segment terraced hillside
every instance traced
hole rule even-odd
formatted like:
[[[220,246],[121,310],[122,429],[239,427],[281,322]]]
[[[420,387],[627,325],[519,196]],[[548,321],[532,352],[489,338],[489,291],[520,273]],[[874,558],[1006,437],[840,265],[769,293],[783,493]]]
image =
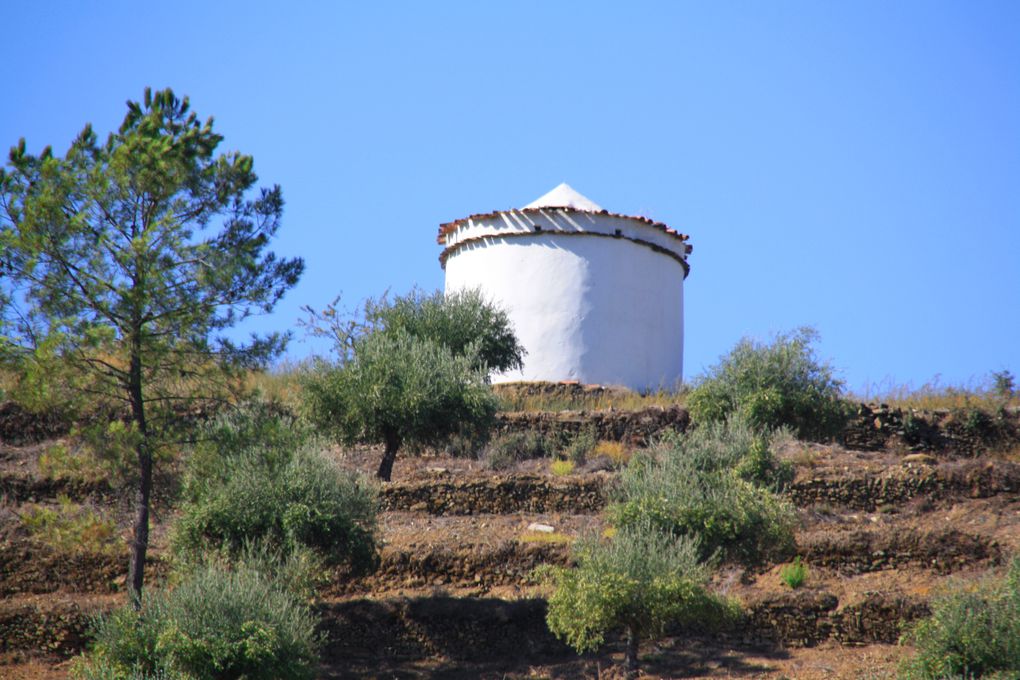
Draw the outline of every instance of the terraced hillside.
[[[645,650],[642,669],[652,677],[830,678],[893,677],[897,661],[911,650],[897,645],[903,624],[927,614],[930,597],[953,578],[974,578],[1020,550],[1020,470],[1015,439],[984,448],[957,436],[945,425],[920,442],[888,413],[868,409],[846,438],[856,448],[791,442],[780,453],[795,465],[796,477],[787,493],[798,508],[797,550],[809,567],[806,585],[794,591],[782,583],[779,564],[755,572],[732,566],[720,569],[713,586],[743,603],[744,619],[718,634],[679,630]],[[539,563],[567,563],[571,539],[602,528],[599,512],[611,494],[616,474],[593,463],[567,476],[552,475],[545,460],[526,461],[497,475],[479,461],[437,456],[397,460],[393,481],[381,488],[383,545],[379,570],[358,580],[335,573],[320,594],[325,639],[322,678],[400,677],[491,678],[558,677],[609,677],[623,645],[611,643],[601,654],[578,657],[553,637],[545,627],[543,591],[529,577]],[[38,461],[48,442],[0,443],[3,504],[0,509],[0,678],[64,678],[68,659],[84,647],[89,616],[122,603],[126,560],[121,554],[46,547],[26,532],[24,518],[33,509],[57,505],[59,495],[127,518],[115,491],[102,482],[51,480],[39,475]],[[172,516],[165,502],[156,512],[154,579],[165,573],[165,527]],[[335,451],[340,464],[372,471],[378,450]],[[574,425],[586,418],[576,414],[545,418]],[[550,526],[553,532],[530,529],[535,523]]]

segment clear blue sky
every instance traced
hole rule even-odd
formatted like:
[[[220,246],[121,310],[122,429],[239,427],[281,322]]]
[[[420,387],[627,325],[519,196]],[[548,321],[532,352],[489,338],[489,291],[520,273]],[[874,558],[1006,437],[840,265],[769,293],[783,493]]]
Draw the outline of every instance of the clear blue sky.
[[[744,336],[760,337],[808,324],[822,332],[820,348],[856,391],[874,383],[976,382],[992,370],[1020,371],[1020,3],[987,1],[703,2],[319,2],[66,2],[6,2],[0,7],[5,63],[0,123],[0,148],[26,137],[31,151],[50,144],[62,152],[87,120],[106,132],[122,120],[125,99],[139,99],[146,84],[188,95],[200,117],[214,116],[227,148],[252,154],[262,182],[282,184],[288,207],[275,251],[306,258],[306,275],[275,312],[252,328],[295,328],[303,303],[321,307],[341,291],[350,302],[385,291],[442,287],[435,234],[438,224],[476,212],[522,206],[564,180],[611,211],[652,216],[692,236],[692,272],[686,283],[686,376],[693,377]],[[294,343],[292,356],[310,354],[314,345]]]

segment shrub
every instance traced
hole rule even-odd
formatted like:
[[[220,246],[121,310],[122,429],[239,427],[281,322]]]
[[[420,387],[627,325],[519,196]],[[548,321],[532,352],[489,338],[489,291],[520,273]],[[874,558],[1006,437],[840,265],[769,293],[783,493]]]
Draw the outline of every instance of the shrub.
[[[792,531],[797,517],[792,506],[762,485],[775,482],[772,465],[761,462],[772,460],[768,447],[744,425],[736,422],[703,426],[684,436],[667,437],[652,448],[636,455],[622,473],[615,500],[608,509],[611,520],[620,527],[649,523],[668,533],[698,539],[703,559],[718,553],[724,558],[752,564],[787,555],[793,546]]]
[[[976,437],[987,437],[994,434],[995,430],[995,424],[992,416],[985,411],[978,408],[967,408],[953,411],[951,414],[954,420],[961,422],[963,430],[969,435]]]
[[[805,328],[790,334],[780,334],[769,344],[762,344],[746,339],[742,340],[698,381],[688,397],[688,405],[695,423],[720,422],[736,414],[744,415],[753,426],[760,428],[791,427],[801,439],[826,440],[838,436],[845,426],[849,415],[848,407],[841,398],[843,383],[835,378],[829,365],[818,360],[811,346],[818,336],[815,331]]]
[[[629,677],[636,677],[638,645],[642,637],[660,632],[669,623],[696,623],[702,628],[725,617],[728,612],[727,606],[709,594],[704,588],[710,569],[699,560],[699,550],[694,539],[667,536],[646,525],[621,528],[609,541],[589,537],[577,540],[572,550],[576,568],[546,567],[539,570],[539,576],[554,587],[548,602],[547,623],[551,631],[578,651],[594,650],[603,644],[606,634],[614,630],[624,630],[628,638],[627,665]]]
[[[329,564],[344,564],[356,571],[363,571],[374,566],[377,503],[374,489],[354,474],[341,470],[321,452],[308,446],[293,451],[258,445],[245,447],[239,439],[240,449],[224,451],[221,459],[202,458],[189,472],[186,488],[187,492],[173,535],[174,547],[191,559],[207,550],[221,548],[234,555],[253,542],[275,546],[288,553],[302,547],[314,550]]]
[[[561,456],[579,465],[583,465],[596,448],[598,441],[597,435],[593,427],[586,427],[574,434],[568,441],[566,445],[561,452]]]
[[[478,431],[473,431],[469,428],[464,428],[449,438],[443,449],[445,454],[456,458],[468,458],[479,459],[485,455],[486,448],[490,440],[490,434],[486,427]]]
[[[655,451],[677,450],[678,454],[688,457],[693,465],[702,470],[709,471],[731,470],[739,477],[755,485],[781,491],[793,478],[794,472],[792,464],[778,459],[773,450],[777,445],[790,437],[787,430],[763,432],[757,430],[743,417],[738,415],[726,421],[704,424],[690,430],[686,434],[666,433],[659,441]]]
[[[800,556],[796,556],[792,563],[783,566],[780,571],[780,577],[783,582],[792,589],[796,589],[802,586],[806,579],[808,570],[806,564],[803,563]]]
[[[78,447],[73,448],[63,441],[49,446],[39,457],[38,462],[39,473],[42,477],[50,479],[70,479],[94,481],[105,477],[88,452]]]
[[[906,677],[929,679],[956,677],[989,677],[1020,678],[1020,558],[1014,558],[1004,578],[989,577],[977,582],[959,582],[931,602],[931,617],[918,622],[905,637],[917,648],[916,656],[905,663],[903,670]]]
[[[991,375],[992,391],[995,396],[1004,402],[1010,401],[1016,393],[1016,384],[1015,377],[1010,370],[1004,370],[998,371],[993,371]]]
[[[82,680],[119,680],[123,678],[185,678],[192,680],[314,678],[317,662],[316,622],[307,605],[266,572],[241,563],[231,570],[216,564],[205,565],[186,575],[172,590],[148,592],[143,596],[140,612],[128,605],[97,621],[94,644],[88,653],[76,660],[71,675]]]
[[[311,442],[314,437],[309,426],[279,403],[256,398],[243,401],[220,414],[199,429],[195,446],[188,459],[185,492],[190,497],[202,492],[207,484],[218,486],[225,482],[240,458],[256,458],[273,467],[285,465],[293,452]]]
[[[548,457],[550,453],[548,442],[540,433],[531,430],[520,432],[511,432],[496,438],[487,447],[485,453],[485,460],[490,468],[496,470],[507,470],[519,461]]]

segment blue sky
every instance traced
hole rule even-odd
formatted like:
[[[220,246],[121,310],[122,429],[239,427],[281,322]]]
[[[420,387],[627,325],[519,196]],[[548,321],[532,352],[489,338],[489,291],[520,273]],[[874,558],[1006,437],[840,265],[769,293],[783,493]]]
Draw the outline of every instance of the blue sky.
[[[123,118],[125,99],[139,99],[146,84],[188,95],[199,117],[214,116],[226,148],[251,154],[263,184],[280,183],[288,206],[275,251],[306,258],[306,275],[271,316],[254,322],[250,329],[296,329],[300,305],[323,306],[339,292],[351,303],[383,292],[443,286],[434,236],[439,223],[478,212],[522,206],[564,181],[611,211],[651,216],[692,236],[692,272],[686,283],[685,374],[692,378],[744,336],[761,338],[803,325],[814,325],[823,336],[818,348],[856,391],[878,384],[977,383],[991,370],[1020,371],[1020,2],[573,2],[151,3],[67,2],[8,2],[0,6],[6,69],[0,120],[0,148],[26,136],[30,150],[64,150],[86,121],[107,132]],[[317,348],[298,341],[290,350],[296,359]]]

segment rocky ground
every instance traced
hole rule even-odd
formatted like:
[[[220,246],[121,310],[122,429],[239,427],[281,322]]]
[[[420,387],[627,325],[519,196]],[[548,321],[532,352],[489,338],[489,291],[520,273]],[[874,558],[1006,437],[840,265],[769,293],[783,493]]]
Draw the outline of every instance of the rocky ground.
[[[931,595],[955,579],[972,579],[1000,565],[1020,548],[1020,459],[1015,443],[1004,442],[981,451],[919,446],[894,433],[856,441],[857,449],[796,442],[785,444],[780,454],[795,464],[796,477],[788,493],[799,514],[798,551],[810,568],[805,586],[793,591],[781,582],[779,564],[755,571],[724,566],[713,587],[740,600],[747,612],[743,622],[715,635],[681,630],[642,649],[642,664],[649,677],[762,678],[893,678],[898,661],[911,650],[897,644],[904,624],[926,614]],[[392,482],[382,487],[382,565],[374,575],[359,579],[336,578],[320,593],[325,635],[323,678],[614,678],[623,647],[615,642],[598,654],[576,656],[545,629],[543,591],[529,576],[538,563],[567,563],[570,541],[582,533],[602,530],[599,514],[614,482],[614,472],[587,467],[565,477],[551,474],[546,460],[522,462],[517,468],[495,473],[479,462],[455,457],[398,458]],[[65,678],[69,659],[86,644],[89,616],[122,603],[126,558],[116,551],[106,554],[47,548],[25,533],[20,517],[29,506],[55,505],[60,494],[108,511],[127,525],[117,492],[104,483],[45,479],[36,465],[46,443],[0,443],[0,678]],[[165,574],[165,528],[172,517],[165,505],[157,507],[152,576]],[[335,451],[340,464],[370,472],[378,461],[379,450]],[[882,417],[869,413],[866,420],[877,427]],[[552,532],[535,530],[535,523],[554,528]]]

